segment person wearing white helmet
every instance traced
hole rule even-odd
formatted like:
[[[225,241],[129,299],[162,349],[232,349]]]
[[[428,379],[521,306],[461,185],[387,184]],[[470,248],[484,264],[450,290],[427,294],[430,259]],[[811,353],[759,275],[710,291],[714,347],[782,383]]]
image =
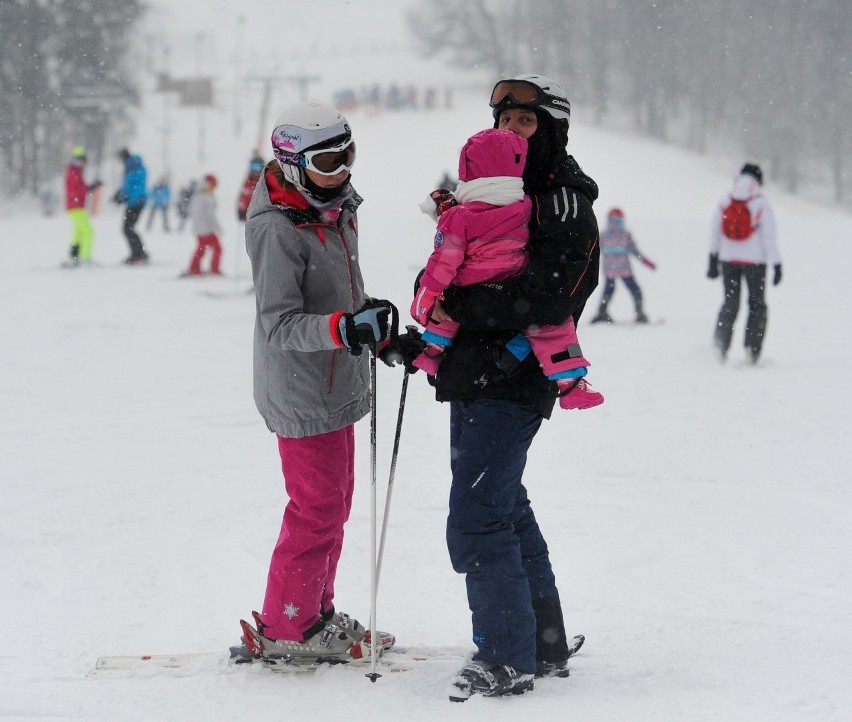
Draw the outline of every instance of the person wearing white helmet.
[[[527,139],[528,151],[522,186],[532,202],[528,260],[521,274],[500,281],[462,287],[450,286],[432,312],[433,321],[457,321],[460,329],[435,378],[436,400],[450,402],[451,472],[452,478],[446,536],[453,569],[465,575],[476,652],[451,683],[450,700],[463,701],[474,695],[495,696],[532,691],[535,677],[568,677],[567,660],[579,646],[568,644],[560,601],[546,543],[538,525],[522,479],[528,451],[543,419],[549,418],[559,391],[556,383],[548,379],[532,354],[517,353],[517,342],[525,330],[577,321],[598,281],[599,259],[598,224],[591,206],[598,196],[597,186],[566,151],[571,106],[562,87],[541,75],[521,75],[495,83],[490,98],[495,127],[510,130]],[[582,354],[578,346],[565,354]]]
[[[287,497],[279,539],[272,553],[262,613],[253,612],[254,624],[240,620],[247,654],[269,665],[315,664],[319,660],[349,661],[369,654],[371,641],[359,621],[335,609],[335,578],[354,488],[354,424],[370,411],[370,384],[365,347],[374,352],[388,337],[393,305],[388,301],[367,297],[359,264],[357,210],[362,201],[350,182],[357,151],[348,120],[334,107],[315,101],[305,101],[288,107],[276,121],[271,138],[274,160],[265,165],[248,209],[245,234],[256,293],[256,315],[254,339],[254,399],[260,415],[276,437]],[[388,649],[394,642],[394,636],[380,631],[375,644]]]

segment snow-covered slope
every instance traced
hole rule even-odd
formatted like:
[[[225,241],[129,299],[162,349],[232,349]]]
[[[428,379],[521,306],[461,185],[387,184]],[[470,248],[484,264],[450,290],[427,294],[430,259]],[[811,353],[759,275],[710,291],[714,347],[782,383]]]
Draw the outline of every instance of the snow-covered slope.
[[[401,645],[446,649],[451,658],[370,683],[358,673],[336,668],[299,679],[211,662],[189,670],[149,670],[113,680],[85,677],[99,655],[225,651],[239,636],[237,620],[261,604],[267,564],[285,502],[274,442],[252,406],[250,353],[254,306],[233,207],[255,132],[234,137],[232,112],[208,111],[210,164],[172,169],[185,175],[216,171],[229,278],[177,280],[195,245],[189,233],[143,232],[154,263],[145,269],[119,266],[126,252],[115,207],[95,217],[97,269],[59,270],[71,228],[65,218],[5,207],[0,223],[4,252],[0,275],[0,440],[0,561],[3,571],[0,717],[7,719],[167,720],[306,719],[348,720],[518,719],[647,720],[843,720],[852,704],[847,677],[852,660],[850,543],[850,340],[844,329],[852,218],[793,199],[767,183],[779,222],[785,281],[768,292],[770,315],[764,365],[741,367],[742,318],[728,366],[718,365],[709,342],[722,291],[704,276],[709,216],[735,170],[652,142],[600,132],[575,115],[569,148],[601,187],[599,214],[618,204],[643,251],[659,264],[657,273],[637,267],[649,314],[665,322],[649,327],[579,325],[593,384],[607,396],[605,406],[585,412],[556,412],[533,444],[526,480],[553,557],[570,632],[588,635],[567,680],[546,680],[524,697],[449,705],[445,689],[463,654],[472,649],[463,580],[451,571],[443,539],[449,476],[446,406],[436,404],[421,373],[411,378],[379,603],[379,627],[395,631]],[[350,113],[360,152],[353,180],[366,201],[360,214],[364,271],[369,291],[408,307],[413,276],[429,253],[433,226],[415,207],[445,170],[454,170],[458,150],[469,135],[491,123],[483,89],[458,89],[452,111]],[[366,622],[369,612],[369,428],[358,426],[358,489],[339,576],[338,605]],[[401,374],[380,366],[378,384],[380,494],[386,480]],[[132,148],[154,159],[158,142],[153,120],[132,141]],[[175,121],[175,145],[193,148],[195,117]],[[626,292],[620,287],[611,308],[622,321],[632,316]],[[159,114],[153,97],[142,113]]]

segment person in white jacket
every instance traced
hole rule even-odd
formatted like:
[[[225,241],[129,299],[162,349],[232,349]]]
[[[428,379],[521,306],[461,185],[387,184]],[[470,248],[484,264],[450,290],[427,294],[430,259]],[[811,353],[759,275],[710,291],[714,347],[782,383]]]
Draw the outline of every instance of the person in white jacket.
[[[733,327],[739,310],[742,278],[748,286],[748,315],[745,332],[745,347],[750,361],[755,364],[759,360],[766,331],[768,314],[765,293],[768,264],[773,266],[773,285],[778,285],[782,277],[781,259],[776,239],[777,233],[775,215],[769,202],[761,193],[763,176],[761,168],[753,163],[746,163],[735,180],[731,192],[720,201],[713,217],[707,278],[715,279],[722,274],[724,300],[717,319],[714,339],[721,361],[725,361],[731,342]]]
[[[209,273],[215,275],[221,275],[220,265],[222,250],[218,235],[222,231],[216,216],[216,203],[213,193],[218,181],[213,174],[206,174],[203,179],[201,187],[194,193],[190,202],[189,213],[195,234],[197,238],[197,246],[190,263],[190,269],[183,275],[192,276],[202,275],[201,263],[208,248],[212,254]]]

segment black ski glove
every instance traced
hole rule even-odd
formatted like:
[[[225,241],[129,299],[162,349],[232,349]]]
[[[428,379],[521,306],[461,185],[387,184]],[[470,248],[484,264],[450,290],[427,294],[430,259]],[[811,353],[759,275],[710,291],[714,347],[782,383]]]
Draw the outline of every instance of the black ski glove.
[[[368,299],[356,313],[345,313],[340,315],[337,324],[337,341],[354,355],[361,355],[363,345],[373,346],[388,338],[390,325],[389,320],[392,312],[397,317],[398,311],[390,301],[379,299]]]
[[[425,349],[425,344],[421,339],[421,335],[416,326],[408,325],[406,329],[406,333],[392,337],[388,344],[379,352],[379,357],[387,366],[394,367],[399,364],[403,365],[407,373],[412,374],[419,370],[412,365],[413,361]]]
[[[719,276],[719,272],[718,261],[719,261],[718,254],[710,254],[709,259],[709,263],[707,273],[707,277],[711,279],[715,279]]]
[[[782,278],[782,268],[781,264],[775,264],[774,267],[773,286],[777,286],[781,282]]]

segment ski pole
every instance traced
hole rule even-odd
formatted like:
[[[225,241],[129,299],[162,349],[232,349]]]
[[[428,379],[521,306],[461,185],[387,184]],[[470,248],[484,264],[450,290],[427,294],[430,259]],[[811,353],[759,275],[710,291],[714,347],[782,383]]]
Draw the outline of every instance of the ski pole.
[[[406,369],[403,377],[397,422],[388,481],[380,541],[376,565],[376,581],[377,587],[380,577],[385,543],[397,460],[399,448],[409,374]]]
[[[370,643],[371,671],[366,675],[373,683],[382,675],[376,672],[377,665],[377,627],[376,623],[377,605],[378,576],[380,561],[376,547],[377,507],[377,493],[376,489],[377,479],[377,408],[376,359],[378,355],[378,340],[371,345],[370,369],[371,379],[370,384],[371,406],[371,557],[371,601],[370,624]],[[390,331],[389,335],[392,339],[398,335],[399,316],[397,308],[392,305]],[[398,423],[398,429],[401,422],[401,417]]]
[[[370,436],[371,448],[371,491],[370,495],[371,523],[371,597],[370,624],[371,635],[370,644],[370,653],[371,661],[370,672],[364,675],[374,683],[381,676],[376,670],[377,663],[376,654],[376,623],[377,589],[376,510],[376,484],[377,480],[376,465],[376,417],[376,366],[377,344],[373,343],[371,350],[370,362],[371,430]]]

